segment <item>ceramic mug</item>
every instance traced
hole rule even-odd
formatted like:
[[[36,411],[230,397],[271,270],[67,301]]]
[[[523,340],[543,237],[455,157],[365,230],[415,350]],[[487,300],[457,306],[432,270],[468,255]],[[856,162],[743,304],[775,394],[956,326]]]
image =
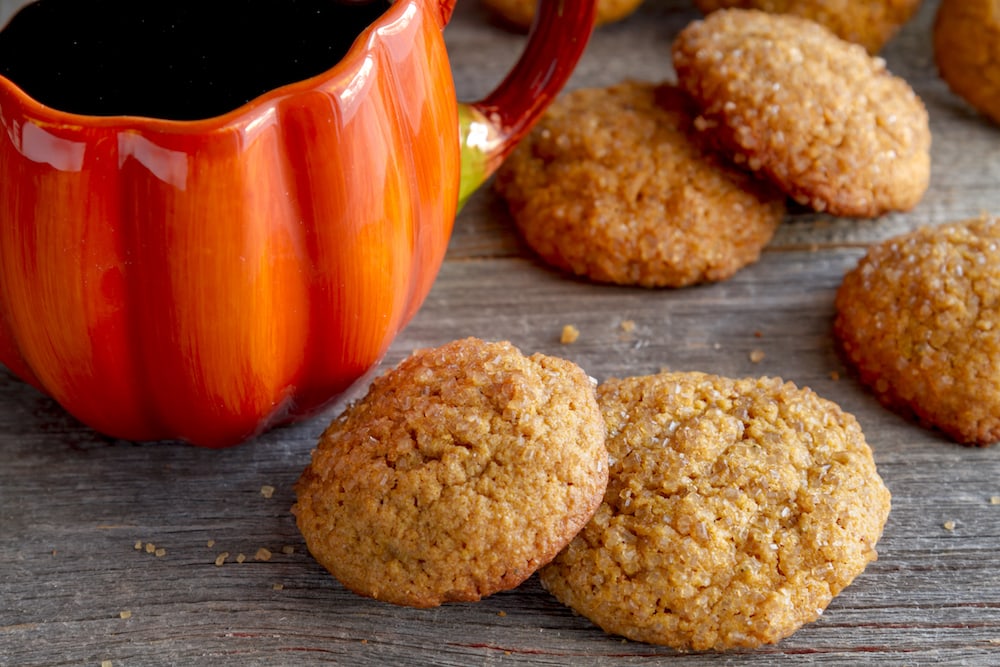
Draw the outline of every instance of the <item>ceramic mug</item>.
[[[542,0],[535,27],[511,73],[484,99],[458,103],[442,34],[455,0],[398,0],[389,6],[325,0],[277,0],[136,2],[132,0],[38,0],[15,14],[0,36],[0,362],[98,432],[129,440],[179,440],[213,448],[239,443],[275,425],[315,414],[376,366],[395,336],[420,307],[440,267],[459,203],[491,174],[567,81],[591,33],[594,0]],[[289,70],[266,73],[262,70],[281,54]],[[39,74],[24,66],[32,61],[55,63]],[[158,62],[155,53],[187,54]],[[203,70],[198,63],[213,58],[220,63]],[[319,54],[311,69],[294,68]]]

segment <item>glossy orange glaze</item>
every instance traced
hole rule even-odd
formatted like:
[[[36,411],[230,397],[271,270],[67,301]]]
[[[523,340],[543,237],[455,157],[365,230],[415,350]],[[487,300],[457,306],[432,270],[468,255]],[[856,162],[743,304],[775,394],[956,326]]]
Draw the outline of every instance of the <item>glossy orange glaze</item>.
[[[504,121],[488,131],[497,138],[479,152],[460,141],[457,103],[441,31],[450,16],[455,0],[398,0],[362,35],[338,66],[314,78],[281,87],[225,115],[198,121],[72,115],[42,106],[0,76],[0,363],[54,398],[76,418],[107,435],[132,440],[180,439],[211,448],[236,444],[273,425],[314,413],[374,367],[426,297],[442,262],[459,200],[460,154],[471,157],[478,184],[542,112],[537,98],[495,117]],[[536,40],[548,44],[546,59],[535,58],[497,89],[512,97],[522,81],[543,80],[530,91],[546,103],[566,81],[590,33],[594,0],[576,0],[572,31],[560,33],[555,9]],[[555,68],[565,39],[576,44]],[[534,76],[538,71],[560,72],[555,78]]]
[[[0,93],[0,362],[48,393],[80,420],[112,436],[139,440],[179,438],[210,446],[239,442],[275,422],[310,413],[344,390],[381,358],[393,338],[423,301],[443,258],[456,207],[459,172],[457,108],[441,34],[440,5],[412,0],[395,4],[338,66],[318,78],[284,87],[222,117],[193,122],[71,116],[35,104],[4,79]]]

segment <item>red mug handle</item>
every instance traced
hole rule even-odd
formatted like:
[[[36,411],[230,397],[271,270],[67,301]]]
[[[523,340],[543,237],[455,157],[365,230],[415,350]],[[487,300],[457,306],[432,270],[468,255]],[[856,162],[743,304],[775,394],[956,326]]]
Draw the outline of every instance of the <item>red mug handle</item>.
[[[461,151],[461,173],[459,207],[487,179],[527,133],[568,81],[586,46],[594,26],[595,0],[540,0],[523,52],[511,70],[492,92],[479,101],[459,104]],[[456,0],[441,0],[443,16],[449,17]]]

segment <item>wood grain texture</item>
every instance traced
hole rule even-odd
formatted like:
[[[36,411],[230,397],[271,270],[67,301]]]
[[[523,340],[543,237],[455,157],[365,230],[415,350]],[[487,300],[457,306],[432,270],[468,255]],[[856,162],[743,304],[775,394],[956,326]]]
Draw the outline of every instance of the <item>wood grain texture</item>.
[[[511,341],[526,352],[540,351],[573,359],[598,380],[671,368],[733,375],[777,375],[812,389],[858,416],[894,502],[877,561],[831,604],[823,616],[776,646],[730,653],[687,655],[606,635],[553,600],[533,578],[519,588],[478,602],[416,611],[363,599],[346,591],[309,557],[289,512],[295,482],[315,441],[336,408],[304,424],[273,431],[244,446],[222,451],[108,440],[78,425],[49,400],[5,373],[0,382],[0,666],[116,665],[598,665],[847,665],[1000,665],[1000,503],[1000,448],[962,448],[883,410],[841,365],[829,339],[835,289],[868,244],[923,224],[935,224],[1000,209],[1000,128],[988,124],[950,94],[934,70],[928,33],[936,2],[929,2],[884,53],[890,68],[908,79],[929,107],[934,137],[932,187],[915,211],[864,222],[803,213],[792,213],[760,261],[723,283],[680,290],[646,290],[593,285],[557,273],[540,264],[513,234],[503,205],[488,188],[475,195],[456,222],[447,260],[424,307],[391,348],[385,364],[395,364],[412,350],[471,335]],[[627,77],[656,80],[670,77],[670,37],[698,14],[685,1],[649,0],[632,19],[598,29],[570,86],[609,85]],[[482,96],[505,72],[524,39],[492,25],[474,0],[462,0],[447,36],[461,98]],[[574,324],[582,334],[572,346],[558,343],[563,324]],[[160,556],[144,551],[148,542],[166,551]],[[272,553],[268,560],[254,559],[262,546]],[[5,16],[18,3],[0,0]],[[214,564],[222,551],[231,554],[222,566]]]

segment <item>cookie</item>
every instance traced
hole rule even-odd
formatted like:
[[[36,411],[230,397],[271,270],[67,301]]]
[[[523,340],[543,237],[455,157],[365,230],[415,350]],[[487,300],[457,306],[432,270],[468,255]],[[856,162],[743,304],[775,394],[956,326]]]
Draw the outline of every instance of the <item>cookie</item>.
[[[373,383],[367,395],[350,406],[325,431],[297,485],[297,500],[293,511],[311,554],[350,591],[400,605],[429,607],[452,601],[471,601],[517,585],[550,560],[585,524],[601,501],[608,473],[603,424],[591,379],[572,362],[539,354],[524,356],[508,342],[490,343],[471,338],[415,353]]]
[[[505,24],[520,31],[527,31],[533,22],[538,0],[482,0],[484,7]],[[644,0],[596,0],[595,9],[595,27],[619,21],[634,13]]]
[[[765,174],[801,204],[839,216],[874,217],[890,211],[905,211],[918,204],[929,184],[931,136],[926,108],[907,83],[887,71],[883,60],[870,57],[862,47],[841,40],[819,24],[797,16],[738,9],[718,10],[686,27],[673,42],[673,58],[680,85],[694,97],[702,111],[699,126],[734,154],[734,158]]]
[[[996,123],[1000,123],[1000,5],[994,0],[942,0],[937,11],[933,28],[933,43],[935,60],[940,74],[953,92],[964,99],[975,108]]]
[[[553,562],[540,571],[541,583],[561,601],[611,634],[686,650],[721,650],[775,643],[819,616],[832,599],[876,558],[875,547],[890,511],[890,495],[877,472],[872,453],[856,420],[833,403],[779,379],[731,379],[699,373],[665,373],[609,381],[598,387],[598,398],[607,426],[611,473],[604,501],[588,525]]]
[[[523,239],[544,261],[560,269],[601,282],[658,287],[676,287],[725,279],[758,258],[763,247],[770,241],[785,212],[785,195],[702,145],[692,127],[696,113],[688,96],[672,85],[629,81],[607,88],[580,89],[561,95],[498,171],[494,186],[506,201]]]
[[[859,44],[872,54],[877,53],[919,9],[920,0],[868,0],[861,2],[854,0],[695,0],[695,5],[705,13],[728,8],[756,9],[773,13],[788,13],[812,20],[825,26],[842,39]]]
[[[922,229],[875,244],[844,279],[837,292],[834,334],[844,359],[885,406],[942,431],[959,443],[984,446],[1000,440],[1000,218],[985,217]]]

